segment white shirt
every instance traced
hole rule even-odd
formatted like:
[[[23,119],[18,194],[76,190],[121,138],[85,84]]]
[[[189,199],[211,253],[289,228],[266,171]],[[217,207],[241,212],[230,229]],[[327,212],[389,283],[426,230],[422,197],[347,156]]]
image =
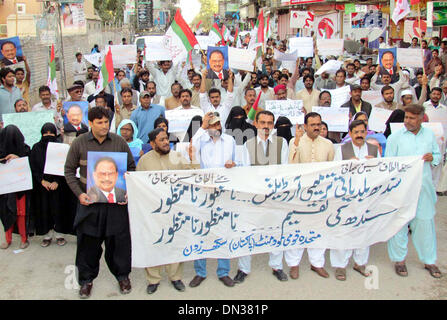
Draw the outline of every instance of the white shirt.
[[[84,88],[84,92],[87,96],[87,97],[91,95],[95,94],[96,90],[96,83],[95,85],[94,81],[91,81],[87,83]]]
[[[353,144],[352,141],[348,143],[350,143],[352,144],[355,156],[356,157],[359,159],[365,159],[368,154],[368,147],[366,141],[360,148]],[[335,161],[343,161],[341,145],[338,149],[337,147],[336,154],[334,160]],[[380,158],[380,153],[378,149],[376,157],[379,158]]]
[[[289,155],[288,145],[286,139],[282,138],[281,159],[281,164],[287,164],[288,162],[288,153]],[[250,156],[246,143],[244,143],[244,151],[242,161],[242,166],[249,166],[251,165],[251,161]],[[273,136],[271,133],[266,141],[262,140],[258,135],[256,138],[256,142],[258,145],[261,141],[264,151],[264,155],[266,155],[267,151],[267,140],[269,143],[273,143]],[[277,151],[275,150],[270,150],[273,151]]]
[[[235,140],[230,136],[224,133],[214,142],[205,129],[199,128],[192,139],[192,144],[195,150],[196,161],[199,162],[202,169],[209,168],[219,168],[224,167],[226,162],[231,161],[235,161],[235,146],[236,148]]]
[[[265,108],[265,101],[270,100],[274,100],[274,96],[275,96],[273,88],[269,87],[267,92],[262,92],[259,102],[259,104],[258,106],[263,109]],[[261,87],[259,87],[255,89],[256,93],[256,97],[258,95],[261,90]]]
[[[149,71],[153,79],[156,84],[157,90],[157,94],[163,97],[167,98],[172,96],[171,85],[175,82],[177,73],[177,69],[180,64],[173,65],[166,74],[161,70],[155,67],[154,63],[149,63],[148,66]]]
[[[76,81],[80,80],[85,81],[87,72],[87,67],[84,61],[78,62],[77,60],[73,63],[73,67],[74,81]]]
[[[221,103],[216,109],[210,102],[208,96],[206,93],[199,93],[201,107],[205,114],[209,112],[218,112],[220,116],[221,122],[222,127],[224,127],[233,103],[234,93],[232,92],[227,92],[227,95],[225,99],[222,104],[222,100],[221,99]]]

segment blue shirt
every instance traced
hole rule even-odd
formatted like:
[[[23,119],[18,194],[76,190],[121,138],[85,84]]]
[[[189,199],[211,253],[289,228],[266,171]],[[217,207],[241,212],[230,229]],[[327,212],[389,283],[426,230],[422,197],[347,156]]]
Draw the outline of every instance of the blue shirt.
[[[149,141],[148,135],[154,128],[154,124],[155,120],[161,116],[165,117],[165,108],[162,106],[154,104],[151,104],[148,109],[145,109],[140,106],[135,110],[133,111],[130,119],[135,123],[139,131],[138,136],[136,136],[145,143]]]
[[[20,90],[20,89],[15,86],[14,85],[11,92],[6,89],[3,85],[0,85],[0,121],[2,121],[2,115],[5,114],[11,113],[15,113],[14,104],[17,100],[22,98],[22,94]]]
[[[436,166],[440,164],[441,160],[441,156],[435,136],[432,130],[427,128],[422,127],[416,135],[404,128],[396,132],[389,136],[385,155],[386,157],[415,156],[417,155],[422,156],[428,153],[432,153],[433,157],[432,166]],[[426,220],[432,219],[436,212],[435,206],[437,199],[435,188],[432,178],[430,163],[425,162],[423,172],[421,192],[420,192],[416,216],[416,218]]]

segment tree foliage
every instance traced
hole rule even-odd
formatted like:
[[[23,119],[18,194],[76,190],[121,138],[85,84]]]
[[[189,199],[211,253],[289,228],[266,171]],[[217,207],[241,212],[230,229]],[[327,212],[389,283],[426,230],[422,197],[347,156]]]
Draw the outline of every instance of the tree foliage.
[[[94,0],[94,7],[98,14],[104,22],[115,23],[124,20],[124,14],[123,10],[126,0]]]
[[[203,30],[210,30],[213,23],[212,24],[214,13],[215,15],[218,11],[218,4],[217,0],[199,0],[199,1],[201,5],[200,13],[195,17],[192,23],[193,27],[193,30],[195,30],[195,27],[199,21],[203,21],[201,26]]]

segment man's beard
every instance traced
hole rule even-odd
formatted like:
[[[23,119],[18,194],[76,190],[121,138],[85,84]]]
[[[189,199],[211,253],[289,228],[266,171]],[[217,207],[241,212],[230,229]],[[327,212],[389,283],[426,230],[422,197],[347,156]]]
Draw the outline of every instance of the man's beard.
[[[163,155],[165,155],[169,154],[171,150],[170,148],[168,149],[166,150],[168,151],[163,150],[157,146],[155,151]]]
[[[151,98],[155,97],[156,93],[157,92],[149,92],[149,94]]]
[[[217,129],[219,130],[214,129],[210,129],[209,131],[208,129],[208,132],[210,136],[210,137],[215,138],[219,138],[222,134],[222,129]]]

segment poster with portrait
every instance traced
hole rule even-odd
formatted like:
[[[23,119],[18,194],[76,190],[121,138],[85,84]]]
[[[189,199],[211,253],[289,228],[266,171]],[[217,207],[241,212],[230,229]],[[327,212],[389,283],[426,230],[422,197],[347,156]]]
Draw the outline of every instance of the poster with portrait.
[[[395,75],[397,72],[397,48],[389,48],[387,49],[379,49],[379,59],[380,69],[381,67],[380,73],[381,75],[385,73],[387,73],[391,75]]]
[[[228,47],[214,47],[208,46],[207,53],[207,68],[208,72],[207,79],[218,79],[225,80],[229,78],[229,72],[228,51]]]
[[[10,38],[0,39],[0,67],[11,67],[24,61],[23,56],[22,48],[19,37],[12,37]]]
[[[72,102],[63,102],[63,109],[65,110],[64,123],[64,132],[73,132],[74,130],[79,131],[83,129],[88,131],[89,126],[88,121],[88,101],[76,101]]]
[[[87,157],[87,194],[91,203],[126,203],[126,187],[124,175],[127,170],[127,153],[117,152],[88,152]]]

